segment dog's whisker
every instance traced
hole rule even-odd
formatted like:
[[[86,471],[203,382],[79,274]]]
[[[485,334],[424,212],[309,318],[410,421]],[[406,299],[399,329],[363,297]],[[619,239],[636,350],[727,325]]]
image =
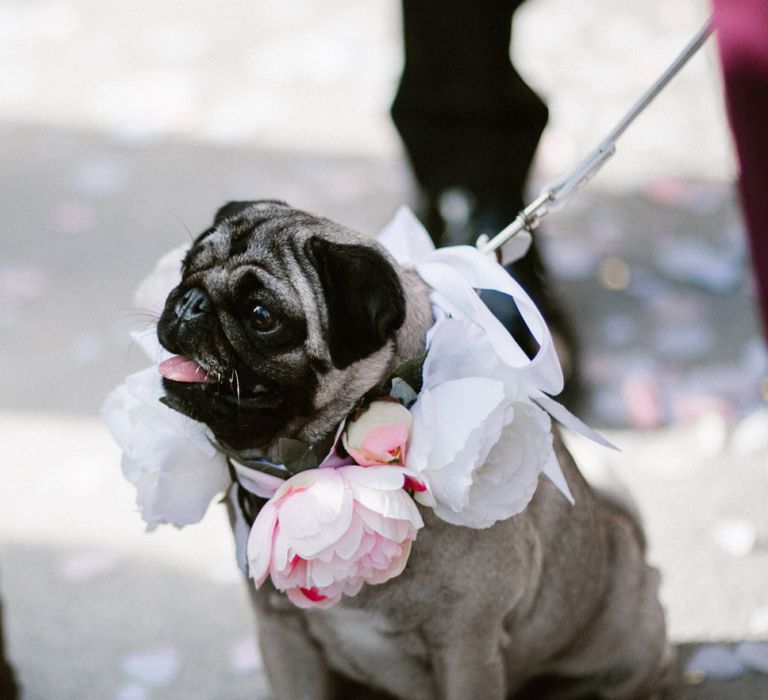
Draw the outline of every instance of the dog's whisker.
[[[236,369],[235,371],[234,367],[230,373],[228,380],[228,384],[230,392],[234,392],[235,390],[235,375]]]
[[[137,332],[136,337],[135,335],[136,340],[141,341],[146,338],[151,337],[155,335],[155,328],[148,328]]]
[[[157,329],[156,324],[152,324],[144,327],[144,328],[137,331],[142,338],[147,337],[152,335],[156,335]]]
[[[175,218],[181,225],[188,235],[190,239],[190,241],[194,241],[196,237],[187,225],[182,216],[175,212],[169,210],[169,214]]]
[[[237,370],[235,368],[234,373],[236,384],[236,391],[238,410],[240,409],[240,385],[239,376]]]
[[[158,318],[139,314],[134,314],[121,317],[119,320],[127,323],[131,325],[139,325],[143,327],[156,327],[158,323]]]
[[[120,320],[145,320],[157,323],[161,317],[161,312],[147,308],[132,308],[124,314],[120,316]]]

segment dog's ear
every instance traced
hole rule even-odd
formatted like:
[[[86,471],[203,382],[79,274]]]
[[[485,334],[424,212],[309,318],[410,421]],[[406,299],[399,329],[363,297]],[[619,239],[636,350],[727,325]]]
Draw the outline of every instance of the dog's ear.
[[[406,313],[405,296],[397,274],[392,265],[380,252],[369,246],[339,244],[315,236],[306,243],[306,253],[316,268],[326,301],[329,321],[329,347],[332,361],[337,368],[342,369],[380,349],[404,322]]]
[[[286,202],[279,200],[254,200],[252,201],[232,201],[227,203],[216,212],[213,225],[216,226],[226,219],[232,218],[238,215],[247,209],[253,206],[264,204],[287,206]]]

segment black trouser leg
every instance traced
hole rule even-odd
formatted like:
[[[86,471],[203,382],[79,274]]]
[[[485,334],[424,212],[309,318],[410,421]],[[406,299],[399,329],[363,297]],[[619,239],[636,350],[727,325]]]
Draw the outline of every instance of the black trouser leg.
[[[392,116],[406,148],[415,177],[429,205],[434,205],[445,190],[459,188],[470,193],[478,213],[492,211],[502,218],[513,217],[522,206],[525,183],[538,141],[547,121],[547,107],[517,73],[510,61],[511,15],[523,0],[403,0],[405,67],[392,109]],[[439,227],[433,225],[432,235],[441,243]],[[494,221],[493,225],[504,225],[510,221]]]
[[[512,13],[524,0],[402,0],[405,64],[399,88],[392,107],[392,116],[404,144],[422,197],[418,212],[436,245],[463,243],[474,244],[479,233],[495,234],[513,220],[524,204],[526,179],[549,113],[544,103],[519,75],[510,61]],[[563,346],[575,353],[575,340],[557,305],[550,297],[538,248],[535,243],[527,255],[508,269],[534,299]],[[538,349],[509,299],[486,293],[484,300],[530,355]],[[449,221],[443,195],[448,191],[461,192],[468,218],[458,228]]]

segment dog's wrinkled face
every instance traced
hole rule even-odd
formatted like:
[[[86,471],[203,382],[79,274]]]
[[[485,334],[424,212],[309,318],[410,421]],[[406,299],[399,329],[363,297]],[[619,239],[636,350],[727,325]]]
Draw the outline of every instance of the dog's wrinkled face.
[[[166,349],[191,361],[178,360],[176,372],[165,372],[166,402],[180,412],[208,424],[221,441],[236,449],[262,446],[320,410],[331,394],[343,392],[345,382],[359,385],[360,367],[372,358],[378,360],[365,370],[371,387],[381,378],[393,356],[387,349],[405,318],[406,303],[398,272],[377,243],[336,224],[276,202],[232,202],[219,211],[213,225],[197,238],[183,261],[181,282],[169,295],[158,325],[159,340]],[[351,404],[360,396],[349,396]]]

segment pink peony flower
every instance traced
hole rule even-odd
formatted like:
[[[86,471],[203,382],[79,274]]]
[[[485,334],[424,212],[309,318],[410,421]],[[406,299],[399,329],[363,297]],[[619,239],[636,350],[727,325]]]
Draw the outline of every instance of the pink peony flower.
[[[411,412],[396,400],[375,400],[358,418],[348,421],[342,439],[344,447],[357,464],[364,466],[392,464],[404,465],[406,455],[406,447],[412,422]]]
[[[424,488],[420,479],[400,468],[383,466],[363,468],[356,466],[305,470],[289,478],[259,512],[247,542],[250,575],[258,588],[269,575],[276,588],[285,592],[290,600],[299,607],[330,607],[339,601],[342,595],[356,595],[364,583],[379,584],[401,574],[410,554],[411,544],[423,522],[413,501],[403,487]]]

